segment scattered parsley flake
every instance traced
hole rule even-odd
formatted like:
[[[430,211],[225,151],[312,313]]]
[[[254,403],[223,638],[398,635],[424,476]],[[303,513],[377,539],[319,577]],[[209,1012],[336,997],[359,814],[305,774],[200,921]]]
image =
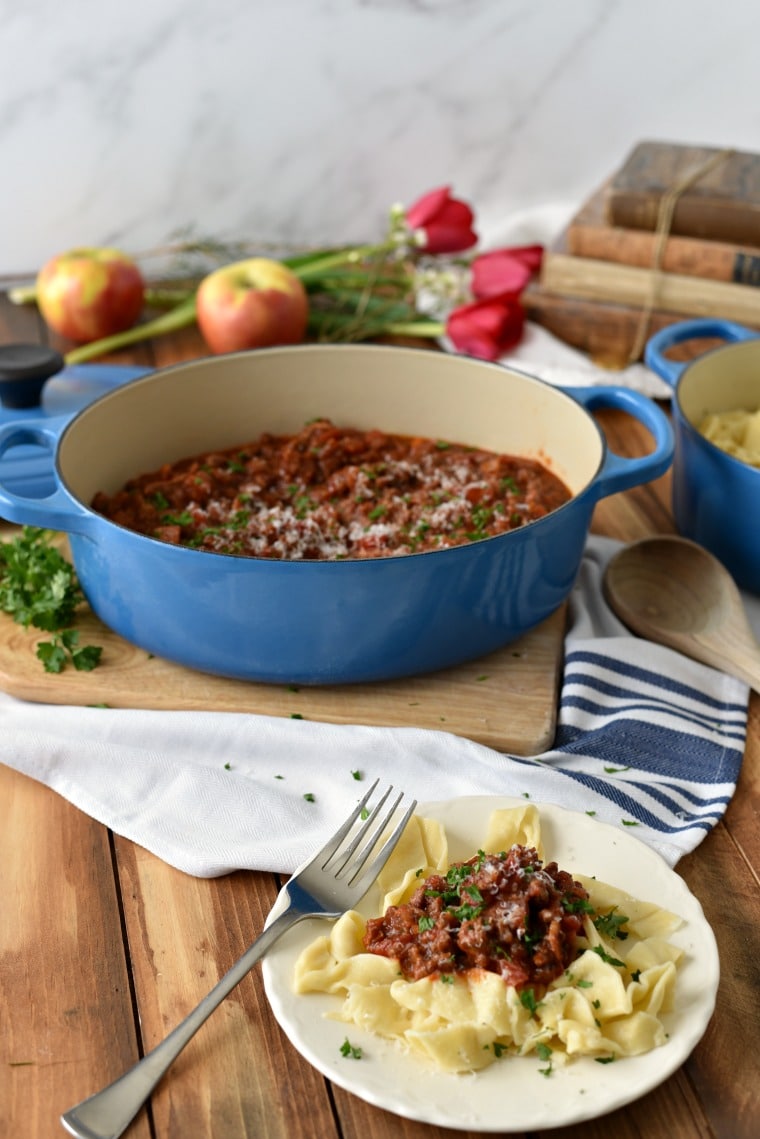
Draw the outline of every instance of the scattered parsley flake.
[[[624,772],[630,770],[630,766],[619,767],[611,766],[604,766],[603,770],[606,773],[615,773]]]
[[[638,821],[635,820],[621,819],[622,826],[629,826],[633,827],[639,825]]]
[[[597,930],[602,934],[609,937],[624,940],[628,937],[628,932],[620,928],[627,924],[629,919],[626,915],[615,912],[618,907],[614,907],[608,914],[599,914],[593,919],[593,923]]]
[[[351,770],[351,774],[354,780],[361,781],[363,777],[361,771],[357,770]]]
[[[358,1060],[362,1058],[362,1051],[361,1047],[353,1046],[346,1036],[340,1048],[340,1052],[342,1056]]]
[[[315,795],[309,791],[308,793],[304,793],[303,798],[308,802],[315,802]]]
[[[520,1002],[523,1006],[531,1015],[535,1015],[538,1005],[535,999],[535,994],[533,988],[527,988],[519,991],[519,996]]]
[[[609,954],[602,946],[592,946],[592,951],[602,958],[603,961],[616,967],[625,967],[625,963]]]

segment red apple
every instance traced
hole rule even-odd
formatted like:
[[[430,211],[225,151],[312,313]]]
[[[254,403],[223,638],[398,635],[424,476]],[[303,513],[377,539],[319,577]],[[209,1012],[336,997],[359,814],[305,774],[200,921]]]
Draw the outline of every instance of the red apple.
[[[90,342],[122,331],[133,326],[141,313],[144,301],[144,282],[140,271],[132,259],[121,251],[110,248],[79,248],[57,255],[47,262],[38,273],[36,286],[38,306],[47,324],[62,337],[78,342]]]
[[[263,258],[255,258],[230,264],[214,271],[203,279],[198,289],[196,310],[199,328],[212,353],[219,354],[268,346],[299,343],[305,338],[309,310],[307,294],[300,280],[280,262]]]

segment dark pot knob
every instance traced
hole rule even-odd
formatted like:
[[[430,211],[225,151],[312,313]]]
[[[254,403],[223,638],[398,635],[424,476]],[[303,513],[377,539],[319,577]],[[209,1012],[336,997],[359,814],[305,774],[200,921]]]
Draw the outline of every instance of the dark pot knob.
[[[39,406],[44,385],[49,379],[63,369],[65,363],[62,354],[49,348],[34,344],[0,345],[0,403],[5,407],[11,409],[26,409]]]

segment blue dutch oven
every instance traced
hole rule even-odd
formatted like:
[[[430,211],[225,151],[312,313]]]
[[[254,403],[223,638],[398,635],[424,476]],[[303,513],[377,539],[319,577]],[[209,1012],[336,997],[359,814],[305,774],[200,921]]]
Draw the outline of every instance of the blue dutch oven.
[[[760,408],[760,336],[739,324],[717,319],[699,319],[675,323],[650,338],[645,351],[645,362],[673,388],[673,418],[676,446],[672,480],[673,512],[678,532],[710,550],[728,569],[741,587],[760,594],[760,470],[728,454],[700,434],[699,427],[707,414],[743,409],[751,412]],[[700,338],[720,339],[726,342],[687,363],[669,360],[664,353],[677,344]]]
[[[496,364],[420,349],[366,345],[305,345],[205,358],[159,370],[101,396],[67,422],[24,418],[0,427],[0,461],[17,446],[46,447],[56,489],[41,499],[14,492],[0,481],[0,514],[10,521],[67,532],[78,578],[94,612],[114,631],[146,650],[191,668],[236,678],[277,683],[329,684],[380,680],[442,669],[499,649],[545,619],[565,601],[576,577],[595,505],[601,498],[660,476],[672,462],[673,438],[668,417],[648,398],[618,387],[561,389]],[[181,548],[131,532],[97,514],[89,505],[97,491],[113,493],[130,477],[199,452],[242,444],[265,432],[292,433],[319,415],[338,424],[455,441],[543,461],[570,486],[571,502],[518,530],[456,548],[398,557],[333,561],[276,561]],[[612,454],[591,412],[598,408],[621,408],[638,418],[653,435],[653,451],[640,459]]]

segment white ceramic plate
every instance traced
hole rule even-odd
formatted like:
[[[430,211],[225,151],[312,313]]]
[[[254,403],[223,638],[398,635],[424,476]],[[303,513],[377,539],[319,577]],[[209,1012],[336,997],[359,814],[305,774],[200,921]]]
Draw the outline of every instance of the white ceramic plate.
[[[287,934],[262,963],[265,988],[275,1016],[296,1049],[328,1079],[371,1104],[409,1119],[461,1130],[509,1133],[568,1125],[602,1115],[635,1100],[665,1080],[684,1062],[703,1034],[713,1012],[719,975],[716,941],[697,900],[680,877],[654,852],[635,837],[587,816],[548,805],[539,807],[545,856],[570,872],[593,875],[643,900],[653,901],[683,918],[683,926],[668,938],[686,952],[677,974],[676,1010],[663,1018],[669,1038],[665,1045],[647,1054],[603,1065],[590,1058],[573,1059],[547,1077],[540,1074],[541,1061],[532,1057],[508,1057],[479,1072],[461,1075],[441,1073],[412,1057],[399,1046],[324,1015],[339,1007],[341,998],[322,994],[294,995],[290,986],[296,960],[303,947],[328,928],[324,921],[304,921]],[[451,862],[470,857],[481,844],[492,809],[525,805],[524,800],[493,797],[473,797],[419,806],[418,813],[441,820],[447,829]],[[378,911],[378,891],[370,891],[359,909],[368,916]],[[342,1056],[340,1049],[346,1037],[363,1051],[361,1060]],[[269,920],[283,907],[278,899]]]

